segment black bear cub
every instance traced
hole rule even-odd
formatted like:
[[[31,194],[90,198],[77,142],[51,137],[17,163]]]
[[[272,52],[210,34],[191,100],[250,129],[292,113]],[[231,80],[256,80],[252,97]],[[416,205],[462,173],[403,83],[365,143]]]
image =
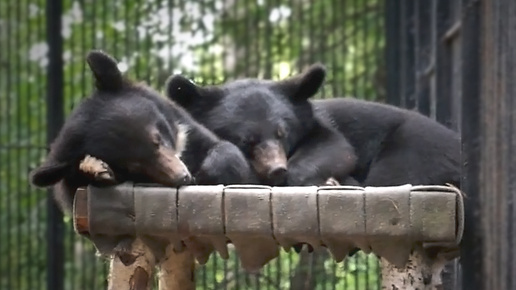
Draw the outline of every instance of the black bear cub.
[[[308,101],[322,85],[325,75],[324,66],[314,65],[302,74],[280,81],[249,79],[239,80],[216,86],[199,87],[181,76],[171,76],[167,86],[167,95],[185,108],[195,118],[222,138],[231,141],[244,151],[260,177],[270,183],[285,183],[284,175],[277,170],[286,171],[284,158],[288,158],[288,173],[286,184],[291,185],[311,185],[320,183],[327,178],[333,177],[342,184],[369,186],[383,186],[407,184],[440,184],[451,183],[458,186],[460,181],[460,142],[458,134],[421,114],[383,104],[346,98]]]
[[[317,100],[313,101],[314,109],[324,118],[330,120],[355,148],[358,159],[354,173],[354,178],[364,186],[390,186],[406,184],[425,185],[437,184],[442,185],[449,183],[460,187],[461,166],[460,161],[461,144],[459,134],[447,128],[443,125],[417,112],[399,108],[390,105],[350,98],[335,98],[337,99]]]
[[[180,75],[170,77],[165,90],[168,97],[182,106],[197,120],[220,137],[235,144],[244,152],[262,183],[272,185],[323,185],[330,177],[339,180],[347,178],[354,168],[356,159],[354,149],[332,124],[314,114],[313,107],[309,100],[319,90],[325,77],[325,68],[315,64],[302,74],[280,81],[249,79],[236,80],[219,86],[199,87]]]
[[[105,53],[98,51],[91,51],[87,57],[87,62],[94,76],[96,90],[77,107],[67,120],[53,144],[45,162],[31,173],[31,184],[42,187],[55,185],[55,198],[62,210],[70,213],[76,188],[87,185],[104,186],[130,181],[142,183],[155,183],[175,187],[192,183],[203,184],[215,184],[252,183],[255,178],[251,168],[241,151],[234,145],[220,139],[204,127],[193,120],[187,112],[145,85],[135,83],[123,77],[114,59]]]

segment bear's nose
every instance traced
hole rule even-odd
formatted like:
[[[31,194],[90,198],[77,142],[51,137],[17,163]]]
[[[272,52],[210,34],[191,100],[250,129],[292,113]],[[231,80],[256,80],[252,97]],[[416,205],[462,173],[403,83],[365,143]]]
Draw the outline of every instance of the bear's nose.
[[[284,185],[286,182],[287,175],[287,171],[286,167],[282,166],[278,166],[273,168],[269,171],[267,176],[269,181],[273,186]]]
[[[183,173],[183,175],[179,176],[177,179],[177,186],[187,185],[191,183],[192,181],[192,176],[188,173]]]

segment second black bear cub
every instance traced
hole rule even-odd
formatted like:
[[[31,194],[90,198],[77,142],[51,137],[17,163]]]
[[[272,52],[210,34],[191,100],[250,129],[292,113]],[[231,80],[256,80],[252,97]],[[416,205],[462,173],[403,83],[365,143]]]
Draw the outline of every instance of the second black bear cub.
[[[332,122],[354,147],[358,158],[354,174],[355,179],[365,186],[390,186],[406,184],[413,184],[417,185],[434,184],[443,185],[447,183],[460,187],[461,166],[460,161],[461,144],[459,134],[447,128],[443,125],[417,112],[395,107],[390,105],[350,98],[337,98],[325,100],[315,100],[313,104],[317,114]]]
[[[199,87],[181,76],[172,76],[167,85],[167,95],[187,109],[194,117],[221,137],[234,143],[244,151],[262,179],[273,181],[279,176],[275,171],[265,172],[264,168],[272,170],[279,159],[285,169],[285,154],[288,158],[288,185],[310,185],[320,183],[321,178],[335,177],[340,183],[367,186],[383,186],[407,184],[440,184],[451,183],[459,187],[460,179],[460,139],[457,133],[418,113],[383,104],[347,98],[309,101],[308,99],[316,93],[324,79],[324,67],[315,64],[303,74],[280,81],[248,79],[234,81],[218,86]]]
[[[87,61],[96,81],[96,90],[77,107],[67,120],[55,141],[45,162],[31,173],[31,181],[34,185],[42,187],[56,185],[55,198],[63,211],[70,212],[75,192],[78,187],[89,185],[103,186],[129,181],[144,183],[156,183],[174,187],[192,183],[194,179],[197,184],[216,184],[253,183],[254,177],[251,168],[238,148],[229,142],[220,140],[217,136],[193,120],[186,111],[148,87],[141,84],[134,83],[123,77],[114,59],[108,55],[98,51],[92,51],[87,57]],[[87,166],[99,166],[98,162],[89,163],[91,156],[99,160],[104,167],[96,169],[93,176]]]
[[[167,83],[166,90],[167,96],[182,106],[197,120],[220,137],[237,145],[246,155],[260,179],[261,183],[272,185],[322,185],[330,178],[340,179],[348,176],[353,169],[356,159],[353,148],[342,135],[329,123],[314,115],[313,107],[309,100],[319,89],[325,77],[325,68],[315,64],[302,74],[280,81],[249,79],[236,80],[219,86],[199,87],[180,75],[172,76]]]

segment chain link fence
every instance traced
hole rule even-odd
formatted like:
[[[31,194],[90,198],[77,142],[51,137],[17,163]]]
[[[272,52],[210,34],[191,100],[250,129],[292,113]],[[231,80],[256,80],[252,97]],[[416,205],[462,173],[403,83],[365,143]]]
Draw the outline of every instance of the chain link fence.
[[[299,72],[313,62],[320,62],[327,66],[328,76],[320,97],[343,97],[348,96],[381,101],[385,100],[385,61],[384,1],[378,0],[194,0],[121,0],[103,1],[81,0],[2,0],[0,4],[0,271],[0,289],[100,289],[106,286],[107,262],[98,258],[91,244],[74,233],[70,218],[56,213],[47,191],[34,189],[28,184],[28,172],[42,161],[47,152],[47,140],[52,139],[62,122],[78,102],[92,90],[92,79],[85,62],[85,56],[90,49],[102,49],[115,56],[129,76],[161,90],[167,77],[173,73],[181,73],[201,84],[214,84],[242,77],[254,77],[280,79]],[[234,253],[225,261],[214,255],[207,264],[197,268],[198,289],[379,289],[379,270],[376,258],[359,252],[344,263],[335,264],[326,252],[293,254],[283,253],[257,274],[246,273],[240,266]]]

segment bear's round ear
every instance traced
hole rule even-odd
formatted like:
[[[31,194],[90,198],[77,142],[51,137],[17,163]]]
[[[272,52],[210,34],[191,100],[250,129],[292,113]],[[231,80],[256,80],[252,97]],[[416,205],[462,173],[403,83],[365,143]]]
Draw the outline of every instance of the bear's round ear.
[[[107,54],[99,50],[93,50],[88,53],[86,60],[90,68],[93,73],[95,80],[95,86],[100,90],[114,91],[120,89],[123,83],[123,77],[121,71],[118,69],[117,62],[114,58]]]
[[[326,71],[325,67],[321,64],[317,63],[310,66],[307,70],[300,74],[281,81],[277,82],[275,86],[281,93],[289,98],[294,101],[306,100],[315,95],[320,88],[323,84],[326,75]]]
[[[190,80],[180,75],[173,75],[167,80],[166,85],[165,92],[167,97],[181,106],[187,107],[193,102],[201,97],[202,88],[198,86]]]

